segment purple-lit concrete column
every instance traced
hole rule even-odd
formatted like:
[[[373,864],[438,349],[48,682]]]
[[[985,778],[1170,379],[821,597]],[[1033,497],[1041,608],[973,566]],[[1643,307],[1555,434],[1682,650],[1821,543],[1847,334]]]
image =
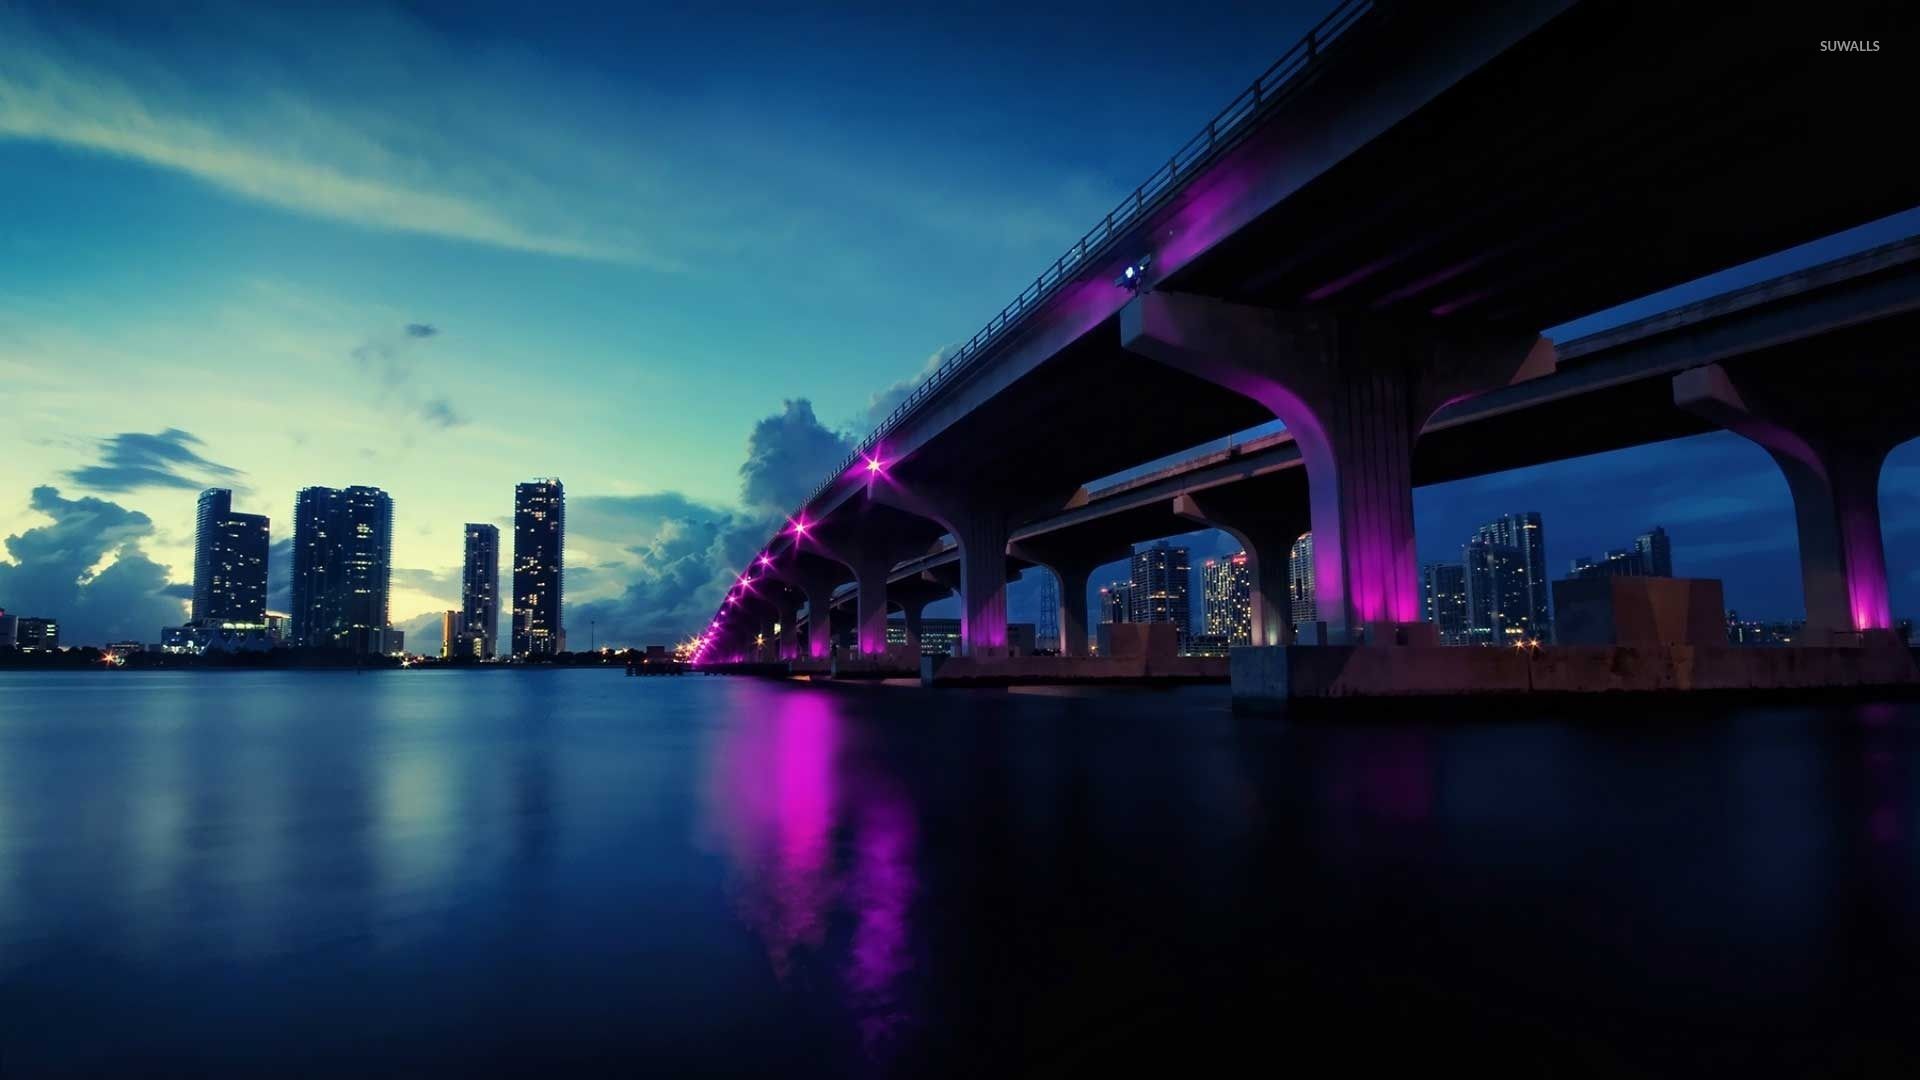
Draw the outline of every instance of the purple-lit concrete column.
[[[775,636],[776,658],[782,660],[798,659],[799,653],[798,628],[798,597],[782,588],[778,597],[773,600],[778,628]]]
[[[888,607],[888,576],[895,560],[885,537],[867,537],[856,539],[816,537],[813,542],[823,554],[842,564],[852,574],[857,586],[856,609],[856,649],[863,655],[877,655],[886,652],[886,627]]]
[[[1126,559],[1131,555],[1131,544],[1117,544],[1085,550],[1062,543],[1047,543],[1043,541],[1023,541],[1011,545],[1010,552],[1014,557],[1040,566],[1054,574],[1059,586],[1059,618],[1061,655],[1069,657],[1086,657],[1089,653],[1087,589],[1092,573],[1101,566]]]
[[[1314,534],[1316,606],[1334,642],[1389,641],[1421,630],[1411,488],[1411,451],[1426,420],[1447,404],[1513,381],[1524,373],[1550,370],[1552,348],[1535,335],[1428,324],[1413,325],[1317,311],[1275,311],[1157,290],[1136,296],[1120,313],[1122,347],[1254,399],[1283,421],[1299,446],[1308,475],[1311,528]]]
[[[1776,462],[1787,480],[1795,508],[1808,630],[1829,635],[1891,629],[1892,623],[1879,508],[1879,476],[1887,452],[1920,429],[1913,410],[1890,406],[1864,420],[1857,407],[1839,415],[1813,373],[1804,389],[1769,385],[1758,377],[1735,376],[1717,363],[1683,372],[1672,380],[1675,404],[1761,445]]]
[[[961,648],[967,655],[977,655],[979,650],[1004,648],[1007,643],[1006,595],[1007,573],[1006,561],[1009,523],[1007,510],[991,501],[991,491],[973,492],[906,490],[896,485],[874,493],[875,500],[937,522],[953,536],[959,548],[961,612]]]
[[[837,565],[808,556],[772,569],[805,599],[808,611],[808,632],[806,638],[806,655],[814,659],[827,659],[831,654],[831,619],[829,613],[833,592],[846,578]]]
[[[1233,536],[1247,551],[1252,589],[1251,604],[1251,645],[1292,645],[1294,638],[1290,606],[1290,578],[1292,546],[1311,525],[1308,506],[1258,506],[1228,490],[1176,496],[1173,512],[1194,522],[1223,530]]]

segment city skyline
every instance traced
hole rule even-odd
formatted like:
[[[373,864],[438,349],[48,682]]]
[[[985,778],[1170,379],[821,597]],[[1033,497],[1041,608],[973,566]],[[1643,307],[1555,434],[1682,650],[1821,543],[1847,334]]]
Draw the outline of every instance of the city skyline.
[[[784,191],[802,225],[778,239],[733,229],[715,246],[695,226],[748,221],[754,193],[726,182],[736,158],[680,157],[685,142],[652,130],[609,144],[603,126],[549,122],[583,76],[604,76],[611,99],[646,116],[672,78],[621,63],[623,26],[601,38],[549,26],[535,40],[485,14],[368,14],[312,32],[284,13],[261,11],[218,34],[187,22],[123,24],[98,13],[8,8],[0,17],[0,77],[15,94],[0,121],[0,161],[11,181],[0,230],[24,257],[0,261],[0,447],[12,467],[0,492],[0,605],[59,613],[75,639],[115,639],[185,619],[193,566],[193,490],[226,486],[244,503],[307,485],[373,480],[409,510],[394,536],[393,619],[429,642],[442,611],[461,605],[460,524],[531,468],[567,476],[573,487],[566,622],[594,626],[608,644],[670,640],[701,627],[746,556],[887,407],[1157,163],[1160,143],[1175,144],[1318,15],[1303,11],[1203,12],[1173,55],[1137,12],[1089,29],[1041,19],[1056,52],[1049,64],[1009,65],[1001,42],[958,19],[914,30],[869,23],[830,39],[797,30],[828,63],[796,73],[788,92],[832,109],[834,139],[770,130],[747,86],[757,58],[795,39],[791,23],[759,24],[720,69],[699,73],[716,109],[784,152],[815,143]],[[1785,619],[1800,613],[1791,509],[1776,466],[1757,448],[1726,432],[1417,490],[1421,562],[1449,557],[1433,537],[1461,535],[1461,512],[1526,501],[1557,521],[1552,564],[1617,543],[1585,493],[1611,491],[1607,513],[1668,522],[1703,575],[1724,579],[1730,607]],[[1562,339],[1920,230],[1920,211],[1907,211],[1545,330]],[[1895,611],[1920,609],[1920,445],[1896,448],[1880,478]],[[1153,96],[1097,105],[1113,124],[1079,123],[1067,134],[1022,104],[1130,63],[1154,72]],[[466,155],[407,120],[375,132],[366,109],[415,70],[448,76],[427,98],[480,138]],[[307,40],[307,63],[241,70],[237,83],[188,77],[234,44],[266,47]],[[971,92],[921,76],[895,52],[904,35],[992,62],[960,65]],[[896,110],[909,108],[981,130],[964,153],[933,139],[900,153]],[[615,180],[634,159],[661,160],[652,198],[617,207]],[[832,73],[870,68],[912,90],[882,105]],[[328,119],[310,141],[269,139],[283,106]],[[860,206],[845,207],[833,176],[887,162]],[[418,174],[396,173],[380,140],[418,153]],[[548,159],[575,166],[561,190],[527,164]],[[1015,616],[1033,617],[1035,587],[1017,582],[1008,597]],[[456,45],[467,40],[498,44],[478,71]],[[73,369],[118,391],[85,394],[59,373]],[[272,508],[274,552],[286,552],[292,534]],[[431,452],[458,445],[462,468],[440,468]],[[154,130],[140,132],[126,102],[143,101]],[[735,318],[739,295],[755,295],[758,318]],[[525,415],[568,416],[535,436]],[[132,35],[142,37],[139,62],[118,64]],[[370,78],[350,87],[329,74],[351,67]],[[808,275],[766,274],[767,265],[808,265]]]

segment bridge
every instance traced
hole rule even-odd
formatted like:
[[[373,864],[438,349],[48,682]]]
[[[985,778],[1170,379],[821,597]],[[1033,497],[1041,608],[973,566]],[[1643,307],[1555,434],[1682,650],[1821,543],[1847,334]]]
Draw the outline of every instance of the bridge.
[[[1425,640],[1418,616],[1411,493],[1413,486],[1726,427],[1756,440],[1780,460],[1796,502],[1811,624],[1849,633],[1890,626],[1874,490],[1884,452],[1911,435],[1881,404],[1911,355],[1914,248],[1900,244],[1554,348],[1539,330],[1920,203],[1920,183],[1863,101],[1898,101],[1894,64],[1834,63],[1797,19],[1587,3],[1506,2],[1475,7],[1345,2],[922,385],[796,508],[702,635],[704,660],[744,655],[754,638],[831,606],[835,589],[853,583],[860,652],[884,651],[886,612],[958,591],[965,652],[984,657],[1006,649],[1005,581],[1025,565],[1059,573],[1066,638],[1084,642],[1084,575],[1133,542],[1214,525],[1241,537],[1257,565],[1259,643],[1285,645],[1289,628],[1275,607],[1292,537],[1314,531],[1316,592],[1328,644]],[[1091,494],[1084,484],[1278,418],[1287,433]],[[1878,7],[1840,4],[1840,23]]]

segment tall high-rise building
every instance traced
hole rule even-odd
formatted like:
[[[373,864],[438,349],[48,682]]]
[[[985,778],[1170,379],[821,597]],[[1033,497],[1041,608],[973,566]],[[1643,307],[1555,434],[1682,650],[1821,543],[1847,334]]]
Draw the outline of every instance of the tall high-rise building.
[[[1123,581],[1115,581],[1100,589],[1100,622],[1109,624],[1130,622],[1131,604],[1130,600],[1131,588],[1130,583]]]
[[[1205,635],[1221,638],[1231,645],[1245,645],[1251,642],[1251,575],[1247,553],[1242,551],[1231,556],[1205,560],[1202,568],[1203,590],[1203,625]]]
[[[342,489],[309,486],[298,493],[295,508],[291,614],[293,642],[298,647],[343,649],[374,654],[385,652],[391,570],[392,510],[391,497],[376,487],[353,486]]]
[[[1289,605],[1291,622],[1297,627],[1317,621],[1317,607],[1315,597],[1315,579],[1313,533],[1307,532],[1296,539],[1290,550],[1289,575]]]
[[[1569,576],[1576,579],[1617,576],[1648,576],[1645,553],[1637,549],[1616,549],[1610,551],[1601,559],[1597,561],[1588,556],[1577,556],[1571,561]]]
[[[1673,577],[1673,571],[1670,541],[1663,527],[1656,526],[1647,532],[1641,534],[1635,539],[1634,550],[1639,553],[1646,575],[1658,577]]]
[[[1484,645],[1512,645],[1538,639],[1532,628],[1533,611],[1525,553],[1520,548],[1477,538],[1468,542],[1463,551],[1463,568],[1467,617],[1466,635],[1469,643]]]
[[[1465,566],[1453,563],[1431,563],[1422,567],[1421,576],[1422,598],[1422,620],[1437,625],[1442,645],[1468,644],[1468,608]]]
[[[553,655],[565,650],[565,636],[562,624],[565,498],[563,485],[556,479],[550,478],[516,485],[512,615],[513,621],[512,653],[516,656]]]
[[[1147,549],[1134,552],[1131,559],[1129,602],[1129,621],[1144,623],[1173,623],[1176,629],[1176,640],[1183,649],[1191,633],[1189,550],[1160,541]]]
[[[25,652],[51,652],[59,649],[59,630],[57,618],[19,616],[14,620],[14,647]]]
[[[462,628],[464,621],[461,611],[453,610],[445,610],[442,618],[440,656],[445,660],[464,654],[461,652],[464,635]]]
[[[1540,516],[1536,511],[1504,515],[1476,530],[1469,541],[1514,549],[1518,552],[1524,569],[1526,600],[1523,610],[1502,611],[1503,625],[1521,625],[1524,637],[1542,642],[1552,641],[1550,606],[1551,588],[1545,560],[1544,533]]]
[[[231,507],[231,490],[214,488],[201,492],[197,507],[194,576],[190,620],[203,625],[265,626],[268,573],[269,521],[266,516],[234,513]]]
[[[1053,573],[1044,571],[1039,576],[1038,618],[1036,625],[1036,644],[1039,649],[1058,651],[1062,650],[1060,615],[1060,595],[1058,582]]]
[[[464,641],[460,655],[489,660],[496,655],[499,606],[498,587],[499,535],[496,525],[469,522],[465,527],[465,542],[462,583],[462,623],[460,631]]]

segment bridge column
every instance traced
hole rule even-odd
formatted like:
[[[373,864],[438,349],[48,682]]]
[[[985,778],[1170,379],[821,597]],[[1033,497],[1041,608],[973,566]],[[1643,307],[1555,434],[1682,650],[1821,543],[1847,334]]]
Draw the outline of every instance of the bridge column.
[[[1673,377],[1675,404],[1755,442],[1770,454],[1786,478],[1794,502],[1808,631],[1826,635],[1891,630],[1892,624],[1879,506],[1879,476],[1888,451],[1920,430],[1920,423],[1909,408],[1866,409],[1833,410],[1812,376],[1807,386],[1777,386],[1760,377],[1735,376],[1718,364],[1710,364]]]
[[[887,543],[879,539],[835,539],[830,541],[816,537],[816,542],[824,554],[845,566],[857,584],[856,647],[858,652],[865,655],[883,654],[886,650],[886,628],[888,605],[888,576],[895,560]]]
[[[827,659],[831,654],[831,632],[832,622],[829,612],[833,591],[847,579],[839,564],[816,556],[795,554],[791,557],[792,561],[770,567],[768,572],[789,583],[805,600],[808,611],[808,632],[806,638],[806,655],[814,659]]]
[[[1299,445],[1308,476],[1311,526],[1314,534],[1316,605],[1333,644],[1423,639],[1412,511],[1411,449],[1423,425],[1439,408],[1551,365],[1551,346],[1532,334],[1414,325],[1314,311],[1273,311],[1184,294],[1153,291],[1136,296],[1120,313],[1122,347],[1258,401],[1284,423]]]
[[[774,619],[779,628],[774,640],[774,657],[779,660],[789,660],[798,658],[799,648],[797,623],[799,603],[796,595],[783,588],[770,601],[774,609]]]
[[[953,536],[959,548],[961,612],[961,649],[970,656],[983,649],[1004,648],[1007,644],[1006,586],[1008,578],[1006,563],[1009,523],[1008,510],[988,499],[969,492],[904,489],[895,485],[883,491],[875,489],[875,500],[937,522]]]
[[[1248,555],[1252,580],[1251,613],[1251,645],[1283,645],[1295,642],[1290,606],[1290,583],[1292,546],[1311,525],[1308,506],[1286,507],[1256,505],[1229,489],[1176,496],[1173,512],[1192,521],[1226,531],[1242,544]]]
[[[1131,545],[1123,543],[1088,550],[1062,543],[1049,543],[1042,541],[1022,541],[1011,546],[1010,551],[1016,558],[1039,565],[1055,575],[1059,584],[1059,618],[1061,654],[1070,657],[1086,657],[1089,651],[1087,589],[1092,572],[1101,566],[1128,558],[1132,551]]]
[[[927,605],[951,595],[953,587],[932,580],[929,575],[921,574],[916,577],[893,583],[889,587],[889,602],[902,610],[905,630],[905,645],[916,652],[920,649],[924,610]]]

